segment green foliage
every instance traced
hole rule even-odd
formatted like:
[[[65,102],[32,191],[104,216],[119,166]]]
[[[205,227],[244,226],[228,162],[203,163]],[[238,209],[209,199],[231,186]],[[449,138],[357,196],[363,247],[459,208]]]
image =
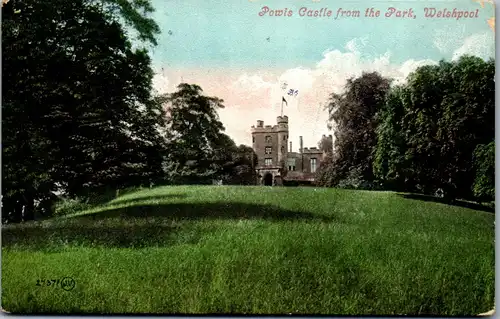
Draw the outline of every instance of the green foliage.
[[[318,149],[326,154],[330,154],[329,155],[333,154],[333,141],[331,138],[324,136],[323,136],[318,144]]]
[[[444,196],[450,199],[461,198],[471,199],[473,195],[472,186],[477,175],[474,160],[474,152],[477,145],[487,144],[494,140],[494,82],[495,66],[492,60],[487,62],[475,57],[465,56],[451,63],[442,61],[437,65],[421,67],[409,76],[406,85],[392,88],[379,115],[380,124],[377,129],[378,139],[375,154],[374,170],[376,177],[382,179],[388,188],[397,190],[416,191],[432,194],[439,189],[444,190]],[[483,193],[477,191],[476,196]]]
[[[476,170],[476,175],[473,187],[474,196],[481,200],[495,200],[495,143],[492,142],[486,145],[478,145],[474,153],[474,162]]]
[[[377,190],[381,189],[380,183],[376,181],[371,181],[364,179],[363,172],[363,168],[358,166],[351,169],[345,179],[340,180],[336,186],[339,188],[348,189],[373,190]]]
[[[160,29],[157,24],[150,16],[154,11],[152,4],[149,0],[86,0],[91,4],[97,3],[102,5],[106,12],[107,12],[117,20],[120,20],[138,34],[137,40],[144,41],[151,43],[153,45],[157,45],[156,36],[160,33]]]
[[[54,205],[53,210],[53,216],[60,216],[71,215],[83,211],[92,207],[92,205],[88,203],[86,199],[80,198],[63,198]]]
[[[358,78],[349,79],[342,94],[332,94],[327,107],[330,115],[330,120],[334,123],[329,128],[335,128],[335,155],[332,159],[333,163],[322,168],[318,175],[318,185],[332,185],[336,186],[345,179],[344,185],[363,185],[374,180],[372,165],[375,145],[377,140],[376,132],[377,122],[377,113],[384,103],[390,84],[390,80],[383,77],[376,73],[364,73]]]
[[[254,185],[256,182],[257,176],[255,169],[254,169],[258,160],[257,155],[251,147],[244,145],[239,145],[238,147],[227,150],[231,153],[231,159],[226,165],[227,170],[224,171],[225,173],[223,180],[224,184],[241,185]]]
[[[130,21],[144,39],[151,40],[156,31],[153,22],[147,17],[149,1],[121,2],[116,4],[78,0],[69,2],[61,0],[47,2],[31,0],[23,1],[12,0],[2,7],[3,64],[3,145],[2,152],[5,168],[3,176],[4,196],[2,200],[4,216],[13,220],[34,219],[35,211],[43,207],[49,207],[54,200],[54,191],[59,191],[71,197],[107,187],[114,188],[148,184],[162,176],[161,165],[164,154],[163,140],[157,130],[162,124],[162,113],[160,100],[150,94],[153,74],[147,52],[133,48],[118,20]]]
[[[337,166],[335,164],[333,154],[327,154],[323,159],[315,175],[316,185],[326,187],[332,187],[337,186],[340,180],[339,179],[340,174],[336,170]]]
[[[404,153],[406,145],[401,130],[402,121],[401,120],[404,114],[404,103],[407,96],[404,86],[396,86],[391,88],[387,95],[386,102],[382,107],[377,115],[379,122],[376,129],[377,139],[377,146],[376,144],[373,166],[375,178],[383,180],[387,187],[396,190],[404,190],[404,167],[401,166],[404,161]]]
[[[167,154],[164,166],[165,173],[169,182],[173,184],[211,184],[213,180],[221,180],[225,183],[234,184],[251,184],[254,179],[255,154],[251,148],[243,145],[237,146],[231,138],[223,133],[225,129],[218,116],[217,109],[224,108],[223,101],[216,97],[209,97],[204,95],[200,86],[187,84],[180,84],[177,91],[166,96],[165,101],[167,112],[167,122],[166,141]]]

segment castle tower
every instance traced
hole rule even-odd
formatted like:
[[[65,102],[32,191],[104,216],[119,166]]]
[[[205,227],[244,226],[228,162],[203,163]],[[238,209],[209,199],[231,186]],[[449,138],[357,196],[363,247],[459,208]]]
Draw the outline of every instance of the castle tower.
[[[277,125],[265,125],[262,120],[257,121],[257,125],[251,127],[252,139],[252,146],[257,156],[258,160],[255,170],[258,176],[258,183],[264,185],[282,185],[283,176],[282,175],[288,153],[288,116],[281,116],[277,118]]]
[[[289,132],[288,123],[288,117],[286,116],[278,116],[277,118],[278,146],[278,165],[286,165],[287,156],[288,152],[288,136]]]

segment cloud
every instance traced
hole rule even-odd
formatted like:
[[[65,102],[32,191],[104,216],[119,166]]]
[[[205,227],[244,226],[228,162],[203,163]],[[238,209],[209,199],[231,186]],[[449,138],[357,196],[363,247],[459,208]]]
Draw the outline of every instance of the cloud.
[[[196,69],[169,71],[168,79],[179,79],[182,74],[184,81],[200,84],[206,94],[224,99],[226,107],[218,112],[227,132],[238,144],[251,145],[251,126],[256,124],[256,120],[264,120],[265,125],[276,125],[276,118],[280,113],[282,97],[283,95],[289,104],[284,106],[284,112],[290,119],[290,139],[294,145],[298,145],[299,136],[303,136],[304,146],[316,146],[322,134],[333,134],[327,130],[328,114],[325,107],[332,92],[341,93],[348,78],[362,75],[363,71],[376,71],[399,82],[403,82],[408,74],[421,65],[438,63],[431,60],[409,60],[399,64],[394,62],[389,51],[382,55],[370,57],[365,54],[367,50],[372,50],[367,37],[351,39],[342,50],[335,49],[325,51],[321,60],[311,67],[299,66],[285,70],[273,69],[260,70],[252,69]],[[289,96],[287,93],[290,88],[299,91],[298,96]],[[281,88],[286,81],[287,89]]]
[[[249,75],[246,73],[239,77],[237,81],[233,83],[232,88],[237,90],[254,91],[259,91],[259,90],[271,88],[273,84],[264,80],[261,75]]]
[[[345,48],[347,51],[354,52],[358,52],[362,50],[360,49],[366,48],[366,47],[368,43],[368,37],[363,37],[361,38],[355,38],[347,42],[346,46],[345,44]]]
[[[494,34],[490,31],[485,32],[472,35],[466,38],[462,46],[461,46],[453,52],[452,60],[457,60],[460,56],[465,55],[471,55],[479,57],[486,60],[490,58],[495,56],[495,45]]]
[[[435,32],[433,44],[439,51],[453,60],[457,60],[460,56],[467,55],[473,55],[485,59],[495,56],[495,34],[489,30],[471,35],[467,37],[467,30],[465,25],[457,27],[449,27],[440,29]]]
[[[384,76],[394,79],[396,83],[401,83],[405,81],[406,77],[420,66],[431,64],[437,64],[437,62],[429,59],[423,60],[408,60],[399,65],[391,61],[391,52],[387,51],[385,54],[369,58],[362,58],[362,50],[369,45],[365,38],[360,41],[351,40],[346,46],[351,52],[343,52],[335,50],[324,53],[323,59],[317,63],[315,73],[324,77],[323,81],[325,81],[324,85],[333,92],[340,93],[343,89],[348,78],[360,76],[364,72],[377,72]]]
[[[234,94],[258,96],[258,101],[252,100],[245,106],[239,103],[238,111],[234,108],[228,108],[221,112],[223,118],[227,119],[228,133],[238,139],[236,129],[241,135],[241,140],[250,138],[249,130],[243,130],[245,126],[252,126],[257,119],[264,120],[265,124],[275,124],[276,117],[280,112],[282,95],[289,101],[284,107],[284,111],[290,118],[290,140],[298,140],[299,136],[303,135],[305,145],[315,146],[322,134],[328,134],[326,126],[328,114],[324,108],[328,101],[328,96],[333,92],[340,93],[344,89],[347,79],[361,75],[365,71],[369,72],[374,71],[378,72],[385,76],[395,79],[397,83],[403,82],[410,73],[420,66],[428,64],[438,64],[432,60],[408,60],[401,64],[392,63],[390,52],[371,58],[363,58],[362,51],[369,46],[368,38],[354,38],[346,44],[343,51],[339,50],[328,50],[323,53],[323,58],[312,67],[308,68],[302,66],[276,72],[273,81],[273,76],[268,74],[266,79],[258,72],[251,75],[247,72],[239,78],[232,88],[249,89],[246,94],[242,90]],[[293,89],[299,92],[296,97],[287,95],[288,89]],[[237,125],[228,122],[238,117]],[[247,112],[242,109],[252,108],[253,112]],[[283,83],[287,84],[287,90],[282,89]]]
[[[439,29],[435,31],[433,43],[436,48],[443,54],[448,55],[452,53],[456,49],[462,45],[467,32],[465,23],[464,25],[451,27],[451,26]]]

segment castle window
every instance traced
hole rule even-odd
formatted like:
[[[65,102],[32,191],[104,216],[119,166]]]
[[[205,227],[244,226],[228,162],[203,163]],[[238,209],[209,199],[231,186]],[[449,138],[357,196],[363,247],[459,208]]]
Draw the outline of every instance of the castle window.
[[[288,166],[288,170],[291,171],[295,171],[295,166]]]
[[[271,136],[266,136],[265,139],[266,144],[267,143],[271,143],[272,141]]]
[[[316,158],[311,158],[310,162],[311,168],[311,173],[315,173],[317,168],[317,162]]]
[[[270,158],[266,158],[265,161],[265,166],[271,166],[272,164],[272,159]]]
[[[283,145],[281,148],[281,153],[285,153],[285,148]]]
[[[283,138],[284,142],[285,141],[287,140],[287,136],[284,135]]]
[[[271,154],[272,150],[272,148],[270,147],[266,147],[265,150],[265,154]]]
[[[255,136],[252,137],[252,142],[255,143]]]

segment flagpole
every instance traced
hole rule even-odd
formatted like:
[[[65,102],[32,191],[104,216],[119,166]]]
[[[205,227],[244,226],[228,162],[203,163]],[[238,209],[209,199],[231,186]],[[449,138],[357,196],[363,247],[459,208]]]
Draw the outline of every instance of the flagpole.
[[[283,117],[283,98],[282,96],[281,107],[281,117]]]

